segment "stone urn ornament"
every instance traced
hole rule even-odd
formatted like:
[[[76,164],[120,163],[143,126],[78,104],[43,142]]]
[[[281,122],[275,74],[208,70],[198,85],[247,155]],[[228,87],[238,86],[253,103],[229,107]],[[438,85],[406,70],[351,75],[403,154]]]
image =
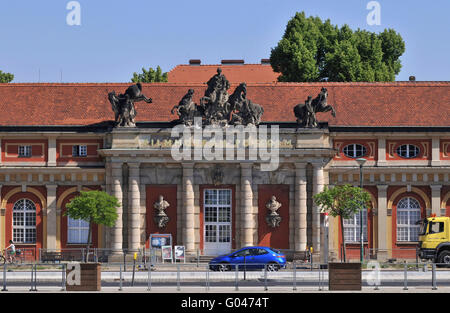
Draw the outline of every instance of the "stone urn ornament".
[[[277,212],[277,211],[282,205],[281,203],[277,201],[275,196],[272,196],[270,201],[266,203],[266,207],[270,212],[266,217],[266,221],[269,226],[273,228],[278,228],[282,219],[281,217]]]
[[[165,209],[169,207],[170,205],[164,198],[162,195],[159,195],[158,201],[154,202],[154,207],[157,211],[155,217],[154,215],[154,220],[155,224],[157,224],[158,228],[162,229],[166,227],[170,219],[169,218],[165,211]]]

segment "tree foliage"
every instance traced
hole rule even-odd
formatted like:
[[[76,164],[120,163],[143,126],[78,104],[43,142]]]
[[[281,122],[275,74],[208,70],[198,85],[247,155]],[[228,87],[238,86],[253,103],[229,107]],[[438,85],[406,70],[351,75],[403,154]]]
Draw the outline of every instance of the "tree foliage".
[[[9,83],[14,79],[14,75],[10,73],[2,72],[0,69],[0,83]]]
[[[345,250],[346,250],[345,245],[344,233],[343,220],[351,218],[363,208],[367,208],[370,204],[370,194],[363,189],[349,185],[342,185],[329,189],[325,186],[324,191],[313,196],[315,203],[322,208],[323,211],[328,212],[331,216],[340,218],[341,232],[344,247],[343,251],[344,263],[346,259]]]
[[[140,82],[148,83],[155,82],[166,82],[168,81],[168,77],[167,72],[163,74],[159,65],[156,70],[150,67],[148,71],[144,68],[142,68],[142,73],[138,74],[139,73],[134,72],[131,81],[135,83]]]
[[[110,227],[114,226],[117,219],[118,218],[117,209],[120,205],[118,199],[102,191],[81,191],[79,196],[72,199],[66,206],[66,210],[63,216],[68,216],[75,220],[83,220],[89,223],[89,232],[87,246],[88,249],[92,236],[92,224],[103,225]]]
[[[354,31],[347,25],[340,27],[331,24],[329,19],[324,22],[318,17],[306,17],[304,12],[296,14],[288,23],[284,34],[280,42],[271,52],[270,62],[275,72],[282,73],[277,80],[282,81],[308,82],[327,81],[395,81],[395,75],[399,74],[401,67],[400,56],[405,52],[405,44],[401,36],[392,29],[386,29],[378,34],[364,30],[358,29]]]

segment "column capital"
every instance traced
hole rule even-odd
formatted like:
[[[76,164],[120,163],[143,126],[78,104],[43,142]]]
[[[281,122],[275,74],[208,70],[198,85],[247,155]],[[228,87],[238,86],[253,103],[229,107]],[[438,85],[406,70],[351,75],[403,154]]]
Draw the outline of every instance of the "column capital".
[[[134,168],[132,169],[139,168],[141,163],[137,161],[133,161],[131,162],[127,162],[127,163],[129,167],[130,168]]]
[[[442,185],[441,185],[434,184],[430,185],[432,191],[440,191],[442,187]]]
[[[58,186],[57,184],[47,184],[46,186],[47,190],[56,190]]]
[[[240,163],[240,167],[246,169],[251,169],[253,166],[253,164],[251,163]]]
[[[387,188],[390,187],[386,184],[378,184],[380,185],[376,185],[376,186],[379,192],[380,191],[387,191]]]
[[[295,163],[294,164],[296,169],[305,169],[307,165],[307,163],[305,162],[297,162]]]
[[[185,169],[193,169],[195,165],[195,163],[193,162],[182,162],[181,164],[184,170]]]

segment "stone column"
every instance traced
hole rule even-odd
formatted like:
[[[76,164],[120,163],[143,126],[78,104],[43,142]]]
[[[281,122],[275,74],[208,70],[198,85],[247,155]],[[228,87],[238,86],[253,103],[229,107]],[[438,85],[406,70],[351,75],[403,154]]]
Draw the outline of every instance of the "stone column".
[[[380,261],[384,261],[388,259],[387,242],[387,193],[388,185],[377,185],[378,193],[377,205],[378,207],[378,246],[377,259]]]
[[[111,165],[112,181],[112,192],[114,196],[118,199],[120,205],[117,210],[118,217],[115,224],[112,228],[111,244],[110,245],[114,253],[121,253],[123,245],[122,246],[123,240],[123,224],[122,215],[123,211],[122,204],[123,199],[122,186],[123,175],[122,170],[122,166],[124,164],[120,161],[112,161]]]
[[[432,214],[436,214],[436,216],[440,216],[441,214],[441,206],[440,208],[441,202],[441,191],[442,185],[431,185],[432,196],[431,203]]]
[[[56,166],[56,152],[57,148],[56,143],[56,137],[48,137],[48,160],[47,165],[50,166]]]
[[[384,138],[379,138],[378,141],[378,157],[377,166],[385,166],[387,165],[386,160],[386,139]]]
[[[194,195],[194,188],[193,190],[194,179],[193,175],[194,163],[182,163],[183,171],[183,175],[182,180],[183,186],[182,199],[184,214],[183,237],[183,241],[186,249],[186,253],[191,254],[195,253],[195,218]]]
[[[253,211],[253,203],[252,180],[252,164],[246,163],[241,163],[241,217],[242,215],[241,224],[241,246],[253,246],[253,232],[254,228]]]
[[[307,200],[306,177],[306,163],[295,163],[296,170],[295,181],[295,195],[294,222],[295,220],[294,231],[295,237],[294,241],[295,251],[305,251],[307,246]]]
[[[432,137],[432,163],[431,161],[432,166],[439,166],[441,165],[440,156],[440,138],[438,137]]]
[[[128,163],[129,169],[129,188],[128,201],[130,208],[128,215],[129,224],[128,241],[128,247],[133,251],[137,251],[140,247],[140,192],[139,188],[140,182],[140,163]]]
[[[57,185],[46,185],[47,189],[47,244],[46,249],[57,249],[57,243],[56,245],[57,239],[57,211],[56,213],[57,207],[56,208],[57,200],[57,194],[56,196]]]
[[[318,253],[320,250],[320,208],[313,201],[312,216],[312,240],[314,253]],[[312,163],[313,167],[313,195],[317,194],[323,191],[324,187],[324,182],[323,163],[321,162],[319,163]]]

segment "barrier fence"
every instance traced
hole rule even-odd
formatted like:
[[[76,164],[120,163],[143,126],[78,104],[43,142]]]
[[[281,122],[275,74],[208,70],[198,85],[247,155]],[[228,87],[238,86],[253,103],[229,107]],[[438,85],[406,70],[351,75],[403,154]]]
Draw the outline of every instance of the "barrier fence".
[[[145,267],[137,263],[126,271],[123,263],[102,263],[101,284],[106,291],[122,291],[126,289],[145,291],[155,291],[162,290],[167,292],[176,291],[203,290],[207,292],[218,290],[261,292],[276,290],[299,292],[304,291],[328,291],[329,272],[327,264],[309,264],[294,262],[287,264],[286,268],[275,270],[266,264],[233,264],[224,271],[217,271],[215,267],[203,264],[198,267],[194,264],[179,263],[175,264],[148,263]],[[433,291],[442,288],[450,288],[450,268],[445,267],[441,264],[425,263],[384,263],[370,262],[363,264],[362,275],[362,281],[363,291],[390,290],[399,291],[414,288]],[[2,291],[28,290],[32,292],[41,290],[66,291],[67,271],[68,263],[53,264],[43,263],[24,263],[17,265],[4,263],[1,275]]]

